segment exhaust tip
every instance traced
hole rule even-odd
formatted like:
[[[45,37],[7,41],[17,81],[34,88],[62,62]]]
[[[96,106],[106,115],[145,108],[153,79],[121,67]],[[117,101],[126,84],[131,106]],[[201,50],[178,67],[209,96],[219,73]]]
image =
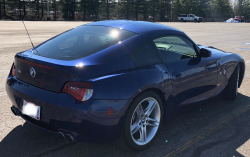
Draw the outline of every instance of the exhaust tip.
[[[18,115],[16,110],[12,105],[11,110],[13,113],[13,114],[17,116]]]
[[[65,136],[68,141],[70,142],[74,142],[75,140],[74,136],[70,134],[66,134],[66,136]]]
[[[59,138],[61,139],[65,139],[65,136],[63,132],[58,132]]]

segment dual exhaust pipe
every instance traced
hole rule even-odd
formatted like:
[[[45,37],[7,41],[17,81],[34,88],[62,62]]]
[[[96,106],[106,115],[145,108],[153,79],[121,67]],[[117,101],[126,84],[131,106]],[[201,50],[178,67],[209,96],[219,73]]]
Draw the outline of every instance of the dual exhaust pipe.
[[[65,133],[61,131],[59,131],[58,134],[61,139],[65,139],[70,142],[74,142],[75,140],[75,136],[71,133],[66,133],[68,132]],[[19,112],[16,108],[12,106],[11,108],[11,112],[12,111],[14,115],[19,116]]]
[[[60,131],[59,133],[58,131],[58,134],[61,139],[65,139],[70,142],[74,142],[75,140],[75,138],[73,134],[69,133],[64,133]]]
[[[18,110],[14,107],[12,105],[11,110],[15,116],[19,116],[19,114]]]

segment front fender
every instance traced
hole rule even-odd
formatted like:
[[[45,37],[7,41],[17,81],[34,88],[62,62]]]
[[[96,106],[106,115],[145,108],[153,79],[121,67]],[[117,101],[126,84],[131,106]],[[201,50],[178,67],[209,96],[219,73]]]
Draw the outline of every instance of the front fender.
[[[218,64],[221,68],[222,69],[226,70],[226,76],[227,80],[230,78],[235,68],[239,63],[243,64],[244,68],[245,67],[245,63],[243,59],[240,55],[236,54],[230,54],[232,55],[225,56],[218,60],[217,62]]]
[[[231,55],[224,56],[221,58],[217,60],[218,68],[218,83],[216,83],[222,87],[220,88],[225,88],[228,83],[229,80],[237,65],[239,64],[241,69],[240,72],[240,78],[239,87],[244,77],[245,65],[245,63],[243,59],[240,55],[236,54],[229,54]]]

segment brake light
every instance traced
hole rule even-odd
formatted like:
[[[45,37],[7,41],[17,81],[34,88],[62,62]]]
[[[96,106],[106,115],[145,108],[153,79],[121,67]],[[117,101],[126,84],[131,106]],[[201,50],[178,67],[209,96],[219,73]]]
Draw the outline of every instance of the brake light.
[[[62,92],[67,93],[71,95],[76,99],[80,101],[86,101],[90,99],[93,94],[93,87],[92,85],[88,83],[76,82],[69,82],[67,83],[66,83],[62,91]]]
[[[12,77],[16,76],[16,69],[14,64],[13,63],[12,70]]]

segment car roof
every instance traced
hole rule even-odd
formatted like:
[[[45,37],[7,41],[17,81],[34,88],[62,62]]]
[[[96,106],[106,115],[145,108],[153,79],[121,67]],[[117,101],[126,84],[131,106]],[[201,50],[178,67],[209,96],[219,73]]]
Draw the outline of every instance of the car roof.
[[[102,26],[113,27],[122,29],[130,31],[138,34],[142,34],[146,32],[156,31],[161,30],[173,31],[177,31],[181,32],[181,31],[172,27],[156,23],[150,22],[141,21],[123,20],[106,20],[108,21],[103,21],[91,23],[90,23],[86,25],[98,26]]]

